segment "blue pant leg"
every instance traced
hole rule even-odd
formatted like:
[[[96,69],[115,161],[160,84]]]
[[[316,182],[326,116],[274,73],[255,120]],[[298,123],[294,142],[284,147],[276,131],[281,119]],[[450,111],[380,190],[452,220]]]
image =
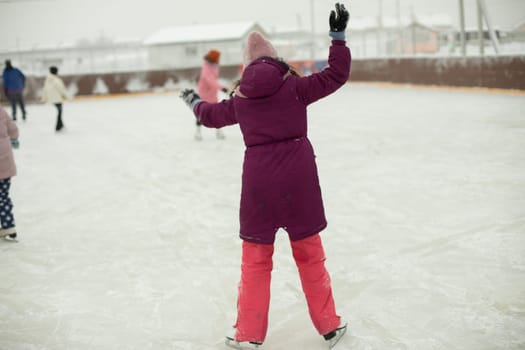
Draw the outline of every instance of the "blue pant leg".
[[[22,115],[25,120],[25,118],[26,114],[24,98],[23,91],[21,91],[16,94],[16,100],[19,105],[22,112]]]
[[[15,95],[13,94],[7,94],[7,97],[11,105],[12,115],[13,120],[16,120],[17,104],[17,99]]]

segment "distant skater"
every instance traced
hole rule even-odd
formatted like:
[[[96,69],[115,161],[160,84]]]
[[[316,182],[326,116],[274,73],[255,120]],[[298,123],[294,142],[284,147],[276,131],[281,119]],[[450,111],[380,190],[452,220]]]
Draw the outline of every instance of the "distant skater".
[[[46,103],[50,103],[54,104],[57,110],[57,119],[55,127],[55,131],[57,132],[61,131],[64,127],[62,116],[63,106],[63,101],[68,98],[67,92],[64,84],[62,80],[58,75],[58,68],[52,65],[49,69],[49,73],[45,80],[42,97],[42,101]]]
[[[219,69],[220,51],[212,49],[204,56],[198,83],[197,90],[202,99],[207,102],[214,103],[218,102],[218,95],[217,97],[218,91],[227,92],[227,90],[219,81]],[[201,127],[199,120],[196,120],[196,125],[195,140],[202,140]],[[218,127],[216,130],[216,137],[219,139],[224,139],[224,134]]]
[[[12,120],[4,109],[0,105],[0,220],[1,226],[0,233],[0,237],[10,240],[15,240],[17,236],[13,211],[13,205],[10,196],[10,192],[11,178],[16,175],[16,167],[14,159],[13,148],[18,148],[18,142],[19,132],[16,123]]]
[[[25,122],[26,118],[26,112],[23,93],[24,93],[26,76],[17,68],[13,67],[10,60],[5,60],[5,66],[2,77],[3,77],[3,86],[4,92],[7,98],[10,102],[12,110],[12,116],[13,120],[17,121],[17,105],[19,106],[22,113],[22,117]]]
[[[226,338],[226,345],[236,349],[258,349],[264,341],[267,333],[270,298],[270,285],[275,236],[280,227],[288,233],[294,259],[297,266],[311,319],[318,333],[323,336],[328,348],[332,348],[346,332],[347,324],[336,312],[330,276],[325,266],[325,254],[319,233],[327,227],[314,151],[307,134],[307,106],[333,93],[346,83],[349,77],[351,60],[350,49],[346,46],[345,35],[349,14],[343,5],[337,3],[329,18],[331,43],[328,60],[328,67],[321,71],[302,78],[285,62],[279,59],[274,46],[258,32],[249,33],[243,53],[244,68],[239,84],[231,98],[217,103],[206,102],[194,91],[186,88],[180,96],[192,109],[198,120],[206,127],[218,128],[228,125],[239,124],[246,148],[244,155],[240,209],[240,237],[242,241],[241,279],[238,288],[237,319],[231,333]]]

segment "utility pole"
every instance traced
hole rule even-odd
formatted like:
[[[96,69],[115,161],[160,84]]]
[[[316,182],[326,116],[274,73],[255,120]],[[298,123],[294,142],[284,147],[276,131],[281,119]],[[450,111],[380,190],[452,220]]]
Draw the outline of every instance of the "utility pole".
[[[493,27],[488,13],[486,3],[485,5],[485,0],[477,0],[478,6],[478,7],[483,14],[483,15],[485,19],[491,40],[496,54],[498,54],[500,50],[499,45],[499,41]]]
[[[416,35],[416,16],[415,14],[413,5],[411,5],[410,27],[411,39],[411,45],[412,55],[415,56],[417,51],[416,48],[417,44]]]
[[[398,48],[398,54],[402,54],[403,52],[403,35],[401,23],[401,17],[400,4],[400,0],[396,0],[396,13],[397,21],[398,37],[399,35],[398,41],[399,39]]]
[[[484,56],[484,40],[483,19],[483,10],[481,5],[479,1],[477,1],[477,16],[478,30],[478,34],[479,52],[481,56]]]
[[[376,30],[377,38],[377,56],[381,56],[382,49],[381,48],[381,37],[383,24],[382,23],[383,16],[382,11],[382,0],[378,0],[378,8],[377,27],[377,32]]]
[[[465,27],[465,23],[464,4],[464,0],[459,0],[459,4],[460,34],[461,52],[462,56],[466,56],[466,48]]]
[[[20,41],[19,37],[16,37],[16,51],[17,55],[16,56],[18,57],[18,61],[22,61],[22,55],[20,47]]]
[[[315,30],[314,11],[314,0],[310,0],[310,11],[311,31],[311,38],[310,55],[310,59],[313,60],[315,59]]]

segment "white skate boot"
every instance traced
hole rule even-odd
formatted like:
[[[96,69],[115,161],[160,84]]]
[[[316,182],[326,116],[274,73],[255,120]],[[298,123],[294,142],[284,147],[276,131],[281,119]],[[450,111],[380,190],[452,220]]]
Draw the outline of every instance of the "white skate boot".
[[[347,322],[343,320],[341,320],[340,326],[335,329],[335,330],[324,335],[323,336],[328,346],[328,349],[332,349],[335,346],[345,333],[347,329]]]
[[[195,140],[200,141],[202,140],[201,127],[199,126],[197,126],[195,131],[194,138]]]
[[[225,135],[221,129],[217,129],[216,131],[216,135],[217,139],[225,139]]]
[[[15,226],[10,228],[3,229],[0,229],[0,238],[4,238],[6,240],[16,242],[17,235]]]
[[[230,332],[226,337],[225,343],[228,347],[239,350],[247,350],[260,349],[262,345],[262,343],[243,341],[238,342],[240,341],[235,340],[234,335],[235,337],[236,329],[232,328]]]

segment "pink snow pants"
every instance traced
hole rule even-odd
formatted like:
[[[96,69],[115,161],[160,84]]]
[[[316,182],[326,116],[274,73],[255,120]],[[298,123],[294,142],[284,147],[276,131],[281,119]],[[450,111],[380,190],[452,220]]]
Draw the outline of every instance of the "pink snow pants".
[[[271,244],[260,244],[243,241],[242,252],[241,280],[239,284],[238,293],[237,318],[235,340],[242,341],[263,342],[267,333],[270,298],[270,289],[271,273],[273,265],[272,258],[275,247]],[[330,277],[324,263],[326,259],[319,233],[298,241],[291,241],[292,252],[299,272],[303,291],[306,297],[310,316],[315,327],[321,335],[329,333],[338,327],[340,323],[340,317],[336,315],[334,302],[332,294]]]

